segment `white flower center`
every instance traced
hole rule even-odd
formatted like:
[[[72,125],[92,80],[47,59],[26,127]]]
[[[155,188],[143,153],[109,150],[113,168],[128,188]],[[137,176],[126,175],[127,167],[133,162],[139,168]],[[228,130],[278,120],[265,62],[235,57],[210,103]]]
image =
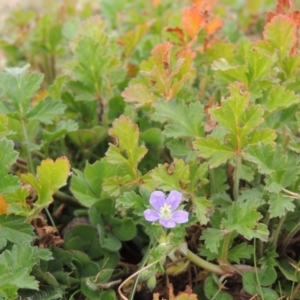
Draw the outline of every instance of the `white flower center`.
[[[170,219],[172,215],[171,206],[166,204],[165,202],[164,207],[163,205],[160,209],[160,216],[162,219],[166,219],[166,220]]]

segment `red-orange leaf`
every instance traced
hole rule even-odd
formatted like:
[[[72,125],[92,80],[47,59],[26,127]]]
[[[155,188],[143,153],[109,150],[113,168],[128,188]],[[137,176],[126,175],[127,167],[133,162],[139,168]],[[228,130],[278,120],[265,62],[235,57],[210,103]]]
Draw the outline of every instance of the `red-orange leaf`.
[[[205,19],[204,15],[198,7],[194,6],[186,8],[185,8],[182,15],[182,26],[184,30],[188,35],[191,39],[195,38],[199,31],[199,30],[205,26]]]
[[[215,16],[211,21],[206,24],[205,29],[208,35],[213,35],[215,33],[223,26],[224,22],[217,16]]]

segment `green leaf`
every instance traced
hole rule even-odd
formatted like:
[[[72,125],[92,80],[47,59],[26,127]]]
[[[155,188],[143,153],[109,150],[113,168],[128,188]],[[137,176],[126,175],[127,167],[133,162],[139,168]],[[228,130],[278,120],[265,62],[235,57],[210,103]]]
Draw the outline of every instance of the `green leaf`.
[[[43,144],[48,144],[53,141],[58,139],[64,136],[69,132],[75,131],[78,129],[78,125],[74,120],[70,120],[70,119],[66,121],[63,120],[56,124],[55,128],[54,128],[50,131],[44,130],[43,133]]]
[[[132,54],[134,52],[135,48],[144,35],[146,33],[153,23],[153,21],[149,22],[143,23],[137,25],[134,29],[126,33],[120,40],[121,45],[124,46],[124,54],[126,58],[129,58]]]
[[[18,156],[17,152],[12,149],[14,149],[14,145],[12,141],[10,141],[5,138],[1,138],[0,141],[0,179],[1,177],[0,186],[0,194],[4,194],[13,192],[15,190],[19,187],[19,182],[17,177],[10,174],[8,174],[8,167],[10,167],[16,160]]]
[[[183,160],[179,159],[174,159],[174,162],[170,165],[166,163],[163,165],[159,164],[158,167],[151,171],[150,174],[151,178],[156,182],[158,187],[165,191],[174,190],[184,190],[190,182],[189,178],[190,174],[189,167]]]
[[[34,95],[39,89],[44,76],[35,72],[28,74],[29,66],[30,65],[26,65],[22,68],[6,68],[6,73],[0,72],[0,88],[4,91],[8,98],[12,103],[16,112],[17,111],[23,117],[29,110],[29,104],[31,99]]]
[[[232,296],[222,291],[218,285],[218,281],[213,278],[213,275],[211,275],[206,279],[204,289],[207,299],[224,300],[231,300],[233,299]]]
[[[286,90],[284,86],[277,85],[273,85],[270,91],[264,97],[264,101],[263,103],[265,107],[269,112],[273,112],[277,110],[279,110],[290,107],[292,105],[298,103],[300,99],[299,96],[294,94],[295,93],[289,90]]]
[[[52,124],[55,117],[63,114],[67,106],[60,101],[47,98],[47,99],[44,100],[40,102],[28,113],[26,117],[27,121],[30,121],[37,120],[44,124]]]
[[[213,209],[212,204],[212,202],[208,200],[204,197],[197,197],[193,199],[193,203],[196,215],[197,218],[201,225],[206,225],[209,220],[209,211],[211,211]]]
[[[258,169],[260,173],[265,174],[270,174],[274,169],[274,160],[275,154],[274,156],[275,151],[273,147],[269,144],[258,144],[254,145],[250,145],[246,150],[244,154],[247,160],[254,163],[258,165]]]
[[[127,87],[125,89],[121,94],[125,101],[130,103],[134,103],[134,104],[136,108],[149,105],[156,102],[158,98],[158,97],[154,95],[152,91],[147,87],[145,85],[139,84],[135,84]]]
[[[160,147],[163,145],[164,139],[163,135],[161,130],[157,128],[150,128],[141,133],[140,140],[158,147]]]
[[[253,246],[246,244],[248,243],[242,242],[244,243],[241,243],[229,250],[228,255],[228,257],[229,261],[233,261],[239,264],[241,259],[250,259],[253,254],[254,248],[253,250]]]
[[[210,228],[208,228],[203,231],[201,236],[200,238],[201,240],[205,240],[205,247],[214,253],[218,252],[218,250],[220,246],[220,244],[224,237],[224,235],[221,231],[220,229]]]
[[[273,267],[265,267],[258,271],[258,275],[251,271],[246,271],[243,275],[243,286],[247,292],[251,295],[255,295],[256,294],[261,295],[261,290],[263,293],[263,295],[268,295],[270,296],[266,299],[274,300],[278,299],[278,295],[273,291],[273,293],[271,293],[266,289],[261,287],[270,285],[275,282],[277,274]]]
[[[33,232],[33,228],[30,224],[26,223],[24,218],[20,216],[16,216],[11,214],[12,215],[0,215],[0,235],[2,242],[5,241],[5,245],[7,241],[17,244],[24,242],[31,242],[34,238],[35,236]]]
[[[136,234],[136,227],[132,219],[130,218],[122,218],[121,220],[114,218],[109,218],[108,222],[111,227],[112,225],[112,232],[116,237],[122,241],[127,241],[132,239]]]
[[[278,193],[283,186],[285,188],[292,185],[297,179],[300,173],[299,162],[297,156],[291,153],[287,156],[281,146],[274,148],[270,145],[257,144],[259,145],[249,146],[246,150],[245,155],[248,160],[258,165],[259,172],[268,175],[266,179],[266,189],[273,193]],[[278,157],[282,157],[279,161]]]
[[[107,196],[102,189],[102,185],[105,179],[115,176],[118,171],[118,167],[110,165],[105,159],[100,160],[92,164],[87,163],[84,172],[82,172],[79,170],[75,169],[71,181],[71,191],[81,204],[87,207],[90,207],[96,202],[103,197]]]
[[[280,258],[278,261],[278,267],[287,280],[292,281],[297,283],[300,282],[300,276],[298,270],[294,264],[287,258]]]
[[[268,202],[270,206],[269,208],[270,218],[278,217],[282,217],[286,215],[288,211],[294,211],[295,207],[293,203],[294,199],[284,195],[282,193],[274,194],[272,193],[269,198]]]
[[[215,168],[226,162],[228,160],[234,157],[235,153],[234,154],[234,150],[223,144],[217,139],[211,136],[206,137],[208,138],[199,138],[194,142],[193,143],[194,148],[198,153],[199,156],[205,158],[209,158],[209,164],[211,168]]]
[[[272,68],[275,63],[275,56],[271,56],[264,53],[260,51],[255,49],[251,49],[247,54],[248,72],[247,71],[249,81],[250,83],[254,81],[261,80],[265,80],[270,77]]]
[[[211,114],[214,119],[218,121],[220,127],[229,130],[229,133],[227,137],[229,143],[239,152],[243,147],[247,145],[247,140],[250,134],[264,121],[262,117],[263,115],[263,111],[261,107],[248,104],[249,98],[249,94],[245,91],[242,95],[240,91],[241,86],[237,83],[231,85],[227,88],[229,88],[231,96],[222,102],[221,107],[215,108],[210,110]]]
[[[290,20],[288,16],[280,14],[272,18],[271,22],[267,24],[263,33],[264,38],[273,49],[273,52],[278,49],[279,53],[279,58],[281,62],[285,57],[287,57],[295,44],[297,39],[296,26]]]
[[[116,165],[130,175],[134,179],[136,179],[138,175],[137,169],[137,165],[145,155],[147,153],[147,149],[143,146],[138,145],[139,134],[139,130],[137,125],[133,124],[129,118],[123,115],[114,121],[113,126],[109,131],[109,135],[114,139],[115,139],[116,145],[110,144],[108,151],[106,153],[107,161],[112,164]]]
[[[238,66],[233,66],[228,63],[226,59],[222,58],[218,59],[219,60],[214,61],[211,67],[215,72],[216,82],[222,85],[228,86],[227,85],[237,81],[240,82],[245,83],[243,84],[248,85],[248,79],[246,74],[247,72],[247,67],[246,65]]]
[[[34,203],[32,211],[21,211],[20,214],[26,216],[30,220],[36,216],[41,210],[51,204],[53,200],[52,196],[58,189],[66,184],[68,176],[70,175],[70,165],[66,157],[59,157],[55,162],[50,159],[43,160],[41,164],[37,169],[37,177],[35,177],[30,173],[21,175],[21,179],[26,183],[31,185],[36,191],[38,198]],[[27,194],[20,192],[20,196],[21,195],[25,196]],[[15,198],[12,194],[12,198]]]
[[[255,237],[263,241],[267,241],[268,236],[269,232],[265,224],[259,224],[258,221],[263,217],[252,205],[251,201],[241,201],[239,202],[233,202],[232,207],[228,212],[227,218],[222,219],[221,227],[224,232],[231,232],[236,231],[247,239],[249,240]]]
[[[119,208],[127,210],[129,209],[133,209],[134,213],[139,216],[143,216],[143,213],[146,208],[147,203],[146,202],[141,196],[132,191],[130,192],[126,192],[116,199],[116,207]]]
[[[166,125],[163,133],[168,137],[178,138],[179,137],[189,137],[193,139],[203,136],[204,130],[202,122],[204,117],[204,113],[203,106],[198,102],[194,102],[189,104],[189,106],[185,105],[183,101],[174,99],[168,102],[160,100],[153,105],[156,110],[156,115],[165,119],[170,120],[171,124]]]

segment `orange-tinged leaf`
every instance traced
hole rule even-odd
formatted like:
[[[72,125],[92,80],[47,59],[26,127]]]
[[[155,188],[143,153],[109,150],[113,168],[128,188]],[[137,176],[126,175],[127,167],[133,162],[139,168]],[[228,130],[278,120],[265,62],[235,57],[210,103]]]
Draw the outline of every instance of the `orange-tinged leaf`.
[[[182,26],[184,30],[188,35],[191,39],[195,38],[199,31],[199,30],[205,26],[205,19],[204,15],[201,11],[197,6],[193,6],[191,7],[185,8],[182,15]]]
[[[36,106],[39,102],[43,100],[49,95],[48,91],[44,90],[42,90],[38,92],[34,97],[32,103],[33,106]]]
[[[6,202],[3,196],[1,194],[0,196],[0,215],[8,213],[7,212],[8,204]]]
[[[276,10],[277,14],[283,14],[287,12],[292,6],[291,0],[278,0],[277,3]]]
[[[161,0],[152,0],[152,3],[154,7],[156,7],[161,4]]]
[[[297,33],[295,24],[291,22],[290,18],[285,15],[278,15],[273,18],[271,22],[267,24],[263,33],[264,39],[272,47],[273,51],[278,50],[279,52],[279,59],[281,60],[286,57],[290,52],[297,41]]]
[[[178,27],[170,27],[166,29],[167,32],[171,32],[176,34],[181,42],[184,43],[184,35],[182,29],[181,29]]]
[[[224,23],[218,16],[215,16],[211,21],[206,24],[205,29],[208,35],[212,35],[218,31],[220,29],[221,29]]]
[[[173,46],[171,43],[167,42],[165,43],[156,45],[152,51],[151,53],[154,60],[158,66],[162,66],[164,69],[168,69],[170,66],[170,60],[171,50]]]
[[[215,0],[192,0],[192,4],[197,7],[204,11],[211,11],[215,4]]]

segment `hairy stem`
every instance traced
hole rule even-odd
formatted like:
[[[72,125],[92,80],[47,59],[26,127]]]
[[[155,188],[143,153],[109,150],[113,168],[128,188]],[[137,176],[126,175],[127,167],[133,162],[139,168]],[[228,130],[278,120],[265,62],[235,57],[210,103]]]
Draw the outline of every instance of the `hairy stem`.
[[[25,122],[22,116],[21,119],[21,123],[23,134],[24,140],[27,156],[27,169],[29,173],[35,174],[34,169],[33,162],[31,154],[29,147],[29,139],[27,134]]]
[[[227,265],[228,263],[228,253],[230,245],[230,240],[232,232],[230,232],[226,234],[224,238],[224,241],[222,249],[222,253],[220,259],[220,263],[223,264]]]
[[[277,246],[279,235],[281,231],[283,224],[285,220],[285,216],[281,218],[275,231],[272,238],[272,243],[276,248]]]
[[[214,273],[219,275],[223,275],[226,274],[226,271],[222,269],[223,268],[219,266],[209,262],[203,259],[189,250],[187,249],[183,249],[179,248],[180,252],[185,255],[187,259],[195,264],[200,267],[206,270]]]
[[[234,180],[234,185],[233,192],[234,200],[236,201],[238,197],[239,193],[239,185],[240,179],[241,161],[241,155],[238,153],[236,153],[235,158],[235,163]]]
[[[285,252],[285,250],[294,236],[296,235],[299,230],[300,232],[300,222],[298,223],[294,227],[289,233],[284,240],[282,244],[282,246],[284,250]]]

